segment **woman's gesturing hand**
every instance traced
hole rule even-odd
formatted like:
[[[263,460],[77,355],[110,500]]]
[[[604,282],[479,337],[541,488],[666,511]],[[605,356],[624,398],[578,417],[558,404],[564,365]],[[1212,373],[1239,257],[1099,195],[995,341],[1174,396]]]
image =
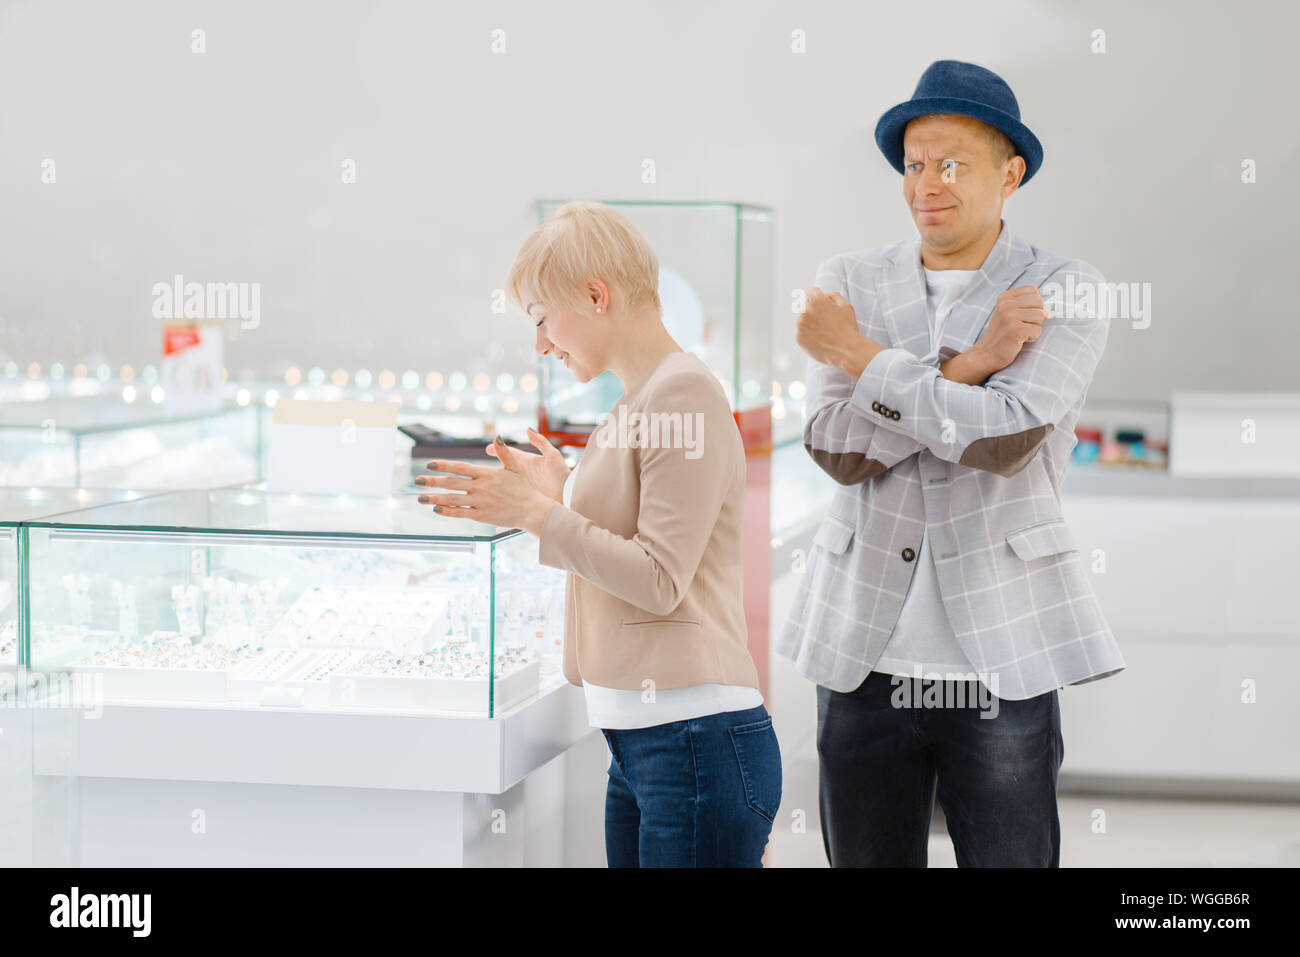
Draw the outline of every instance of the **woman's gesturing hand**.
[[[494,467],[458,461],[434,460],[427,464],[428,470],[452,474],[419,476],[414,480],[417,485],[448,490],[445,494],[425,494],[418,497],[420,503],[433,505],[439,514],[505,527],[515,527],[539,535],[547,513],[556,503],[533,485],[511,461],[511,453],[520,454],[502,445],[497,445],[498,458],[504,449],[506,467]]]
[[[541,454],[528,453],[502,445],[503,453],[498,453],[496,441],[487,446],[487,454],[501,460],[503,464],[522,475],[535,489],[557,502],[563,502],[563,488],[571,471],[560,452],[541,434],[529,427],[528,438]]]

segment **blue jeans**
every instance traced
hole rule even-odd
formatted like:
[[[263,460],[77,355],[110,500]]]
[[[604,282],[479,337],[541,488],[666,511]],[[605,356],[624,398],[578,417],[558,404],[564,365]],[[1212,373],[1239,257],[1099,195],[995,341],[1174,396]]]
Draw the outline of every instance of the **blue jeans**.
[[[984,699],[991,707],[922,707],[924,688],[953,692],[965,684],[968,704],[977,682],[899,680],[913,685],[911,700],[896,708],[894,678],[872,671],[859,688],[845,694],[818,687],[819,803],[824,844],[831,866],[886,867],[925,867],[935,785],[960,866],[1059,867],[1060,832],[1057,805],[1057,778],[1064,752],[1056,690],[1024,700]],[[950,703],[964,699],[940,698]]]
[[[763,705],[750,709],[722,713],[645,728],[603,731],[611,753],[605,812],[606,854],[609,867],[759,867],[781,799],[782,777],[779,747],[769,714]]]

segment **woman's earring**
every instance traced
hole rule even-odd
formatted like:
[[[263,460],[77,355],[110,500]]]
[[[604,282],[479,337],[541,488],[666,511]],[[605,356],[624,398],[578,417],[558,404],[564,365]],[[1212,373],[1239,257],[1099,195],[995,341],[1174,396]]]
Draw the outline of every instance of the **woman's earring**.
[[[595,311],[598,313],[601,313],[602,311],[601,307],[597,307]]]

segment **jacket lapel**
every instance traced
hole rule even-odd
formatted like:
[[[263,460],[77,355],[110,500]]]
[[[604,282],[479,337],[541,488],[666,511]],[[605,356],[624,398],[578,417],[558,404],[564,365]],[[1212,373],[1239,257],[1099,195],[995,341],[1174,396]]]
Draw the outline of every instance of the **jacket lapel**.
[[[920,237],[897,245],[889,257],[880,292],[882,307],[882,319],[887,329],[890,341],[881,345],[906,349],[920,359],[926,357],[930,346],[929,325],[924,277],[922,268]]]
[[[940,338],[937,361],[941,363],[973,346],[983,333],[998,298],[1034,261],[1033,250],[1002,221],[1000,234],[980,269],[949,314]],[[894,346],[900,346],[922,359],[930,355],[929,319],[920,241],[919,237],[899,246],[890,260],[882,292],[883,316]]]

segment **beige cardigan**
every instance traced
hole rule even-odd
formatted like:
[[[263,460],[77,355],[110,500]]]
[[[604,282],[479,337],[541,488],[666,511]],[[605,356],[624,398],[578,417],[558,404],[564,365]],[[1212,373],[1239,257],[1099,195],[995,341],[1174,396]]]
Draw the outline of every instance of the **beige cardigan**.
[[[721,386],[707,366],[691,352],[676,352],[664,357],[633,393],[621,399],[587,445],[572,489],[571,508],[557,503],[549,509],[539,535],[539,563],[567,570],[563,670],[570,683],[643,691],[647,679],[661,691],[707,682],[758,687],[757,672],[749,652],[742,598],[741,540],[746,468],[742,439]],[[636,413],[671,413],[679,418],[647,418],[650,435],[641,437],[617,426],[637,422]]]

